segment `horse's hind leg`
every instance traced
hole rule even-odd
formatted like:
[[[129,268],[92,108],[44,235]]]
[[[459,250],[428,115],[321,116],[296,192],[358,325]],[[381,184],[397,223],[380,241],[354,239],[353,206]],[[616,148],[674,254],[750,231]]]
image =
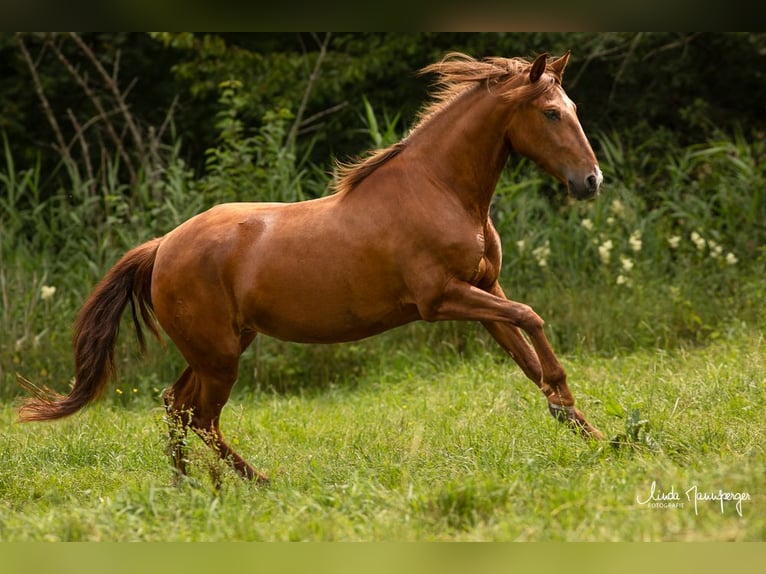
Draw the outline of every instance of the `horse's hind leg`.
[[[200,383],[198,392],[192,414],[191,427],[202,439],[220,458],[228,463],[242,476],[262,484],[268,484],[268,478],[257,471],[226,443],[220,428],[220,414],[223,407],[228,400],[232,388],[236,380],[237,362],[232,367],[228,368],[219,367],[214,370],[197,373]]]
[[[238,356],[227,361],[227,367],[220,364],[214,369],[207,369],[188,367],[174,385],[165,392],[164,398],[167,411],[170,437],[169,452],[172,464],[179,474],[186,475],[187,465],[184,450],[187,432],[190,427],[222,459],[228,463],[243,477],[253,479],[262,484],[268,483],[268,478],[257,471],[227,444],[220,429],[220,414],[229,397],[237,376]]]
[[[189,366],[164,397],[171,429],[170,455],[175,468],[182,474],[186,471],[183,449],[185,435],[189,428],[196,432],[213,451],[244,477],[265,483],[268,479],[258,472],[226,443],[220,429],[220,416],[237,378],[240,356],[253,340],[255,332],[241,330],[237,325],[233,306],[222,300],[217,282],[213,291],[206,290],[210,286],[204,281],[173,282],[173,277],[155,274],[152,295],[157,319],[186,360]],[[193,276],[192,271],[184,270],[186,274]],[[205,270],[208,275],[213,272]]]

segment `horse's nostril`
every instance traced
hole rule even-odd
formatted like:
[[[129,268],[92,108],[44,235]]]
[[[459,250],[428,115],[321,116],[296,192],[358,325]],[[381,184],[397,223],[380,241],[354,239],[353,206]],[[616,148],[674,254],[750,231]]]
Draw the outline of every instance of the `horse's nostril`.
[[[593,193],[597,192],[603,180],[603,176],[598,166],[596,166],[594,172],[589,175],[585,178],[585,185],[588,190]]]

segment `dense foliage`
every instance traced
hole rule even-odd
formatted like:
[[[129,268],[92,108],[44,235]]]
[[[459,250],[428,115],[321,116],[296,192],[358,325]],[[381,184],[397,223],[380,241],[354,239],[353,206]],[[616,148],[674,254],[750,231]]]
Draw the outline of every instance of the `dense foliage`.
[[[422,33],[321,33],[192,34],[188,33],[0,34],[0,129],[8,135],[18,161],[33,165],[41,151],[45,166],[60,160],[62,143],[80,165],[83,139],[89,144],[91,160],[96,165],[98,150],[115,156],[114,139],[108,132],[109,122],[121,137],[137,156],[149,156],[149,139],[184,142],[182,156],[199,173],[204,164],[205,151],[216,143],[218,132],[215,123],[221,82],[241,81],[242,120],[250,130],[260,125],[267,113],[287,108],[294,116],[295,139],[300,156],[310,149],[312,159],[324,164],[331,155],[357,155],[368,143],[357,128],[365,96],[376,109],[392,114],[401,112],[403,128],[409,125],[425,97],[428,78],[417,76],[417,70],[454,50],[480,57],[489,55],[532,56],[545,50],[555,54],[573,50],[566,82],[588,131],[628,131],[644,135],[666,129],[682,144],[701,142],[714,127],[729,129],[737,123],[762,132],[766,127],[763,103],[766,99],[766,35],[745,33]],[[59,141],[40,102],[39,91],[43,92],[62,136]],[[136,132],[149,131],[139,141],[135,141]],[[134,124],[123,112],[128,107]]]

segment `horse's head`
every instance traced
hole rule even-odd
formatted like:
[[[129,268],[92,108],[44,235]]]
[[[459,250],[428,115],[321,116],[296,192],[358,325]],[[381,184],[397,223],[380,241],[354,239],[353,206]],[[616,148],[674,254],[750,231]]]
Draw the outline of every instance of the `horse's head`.
[[[548,54],[539,55],[530,66],[522,87],[529,96],[521,99],[514,112],[506,133],[511,147],[519,153],[531,159],[567,186],[571,194],[578,199],[589,199],[597,194],[603,177],[594,153],[584,133],[576,113],[576,106],[561,87],[561,79],[569,57],[569,51],[561,57],[548,61]]]

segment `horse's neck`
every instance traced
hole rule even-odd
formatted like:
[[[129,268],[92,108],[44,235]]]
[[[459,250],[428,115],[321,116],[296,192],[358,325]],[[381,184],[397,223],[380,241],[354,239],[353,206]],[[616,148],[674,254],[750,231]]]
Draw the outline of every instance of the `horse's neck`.
[[[477,88],[458,97],[414,132],[408,147],[422,158],[422,164],[429,172],[429,179],[436,182],[440,188],[456,195],[467,209],[486,217],[496,184],[510,152],[504,133],[508,118],[508,106],[485,90]]]

